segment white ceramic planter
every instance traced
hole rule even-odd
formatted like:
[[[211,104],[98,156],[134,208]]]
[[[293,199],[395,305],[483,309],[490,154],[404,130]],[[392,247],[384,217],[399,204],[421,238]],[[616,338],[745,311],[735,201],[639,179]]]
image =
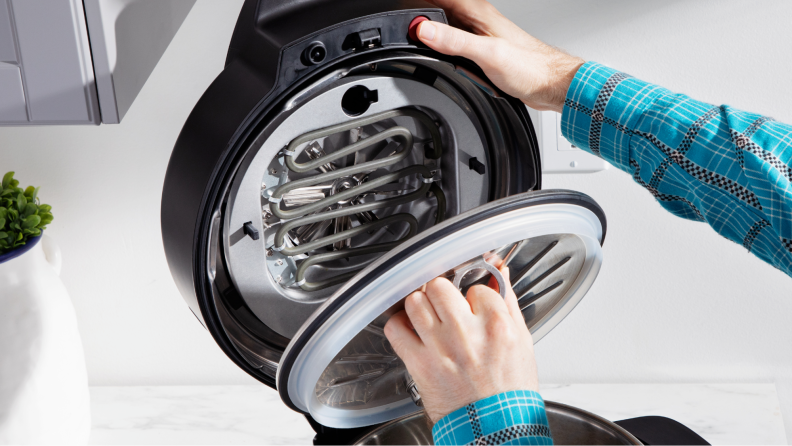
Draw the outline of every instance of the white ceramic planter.
[[[7,259],[8,255],[0,256],[0,444],[86,444],[90,434],[90,407],[84,356],[75,314],[70,298],[59,277],[61,262],[60,251],[51,239],[44,235],[33,244],[28,242],[23,253],[15,258]]]

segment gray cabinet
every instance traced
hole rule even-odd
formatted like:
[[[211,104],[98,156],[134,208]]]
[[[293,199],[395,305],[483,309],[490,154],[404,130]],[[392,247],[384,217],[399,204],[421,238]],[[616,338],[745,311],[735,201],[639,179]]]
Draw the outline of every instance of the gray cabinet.
[[[119,123],[132,103],[196,0],[0,0],[0,125],[51,125]]]

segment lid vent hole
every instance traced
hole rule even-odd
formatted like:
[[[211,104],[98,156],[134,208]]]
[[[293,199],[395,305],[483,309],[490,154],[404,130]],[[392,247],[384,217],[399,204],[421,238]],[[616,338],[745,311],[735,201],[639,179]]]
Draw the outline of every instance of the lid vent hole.
[[[378,102],[378,90],[370,90],[364,86],[358,85],[347,90],[342,99],[342,109],[347,115],[352,117],[361,115],[367,111],[372,103]]]

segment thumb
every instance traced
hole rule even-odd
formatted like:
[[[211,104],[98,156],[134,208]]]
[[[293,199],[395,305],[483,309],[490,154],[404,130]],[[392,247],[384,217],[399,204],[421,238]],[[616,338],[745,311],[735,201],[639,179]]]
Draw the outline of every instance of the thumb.
[[[493,44],[494,38],[475,35],[450,26],[442,23],[427,20],[419,24],[418,32],[418,36],[421,41],[434,50],[447,55],[458,56],[464,57],[475,62],[483,61]]]

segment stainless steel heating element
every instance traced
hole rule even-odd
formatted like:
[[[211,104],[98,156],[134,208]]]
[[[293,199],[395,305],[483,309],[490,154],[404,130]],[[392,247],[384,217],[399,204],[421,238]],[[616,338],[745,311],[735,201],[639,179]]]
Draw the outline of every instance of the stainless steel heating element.
[[[278,225],[275,237],[275,243],[268,255],[278,252],[292,261],[301,261],[295,271],[287,271],[295,279],[287,282],[276,280],[283,286],[297,286],[306,291],[322,290],[350,279],[360,268],[314,282],[307,281],[306,274],[309,268],[335,261],[389,251],[418,232],[418,221],[411,213],[405,212],[390,215],[380,219],[374,212],[414,202],[430,194],[438,201],[434,210],[435,222],[444,220],[446,204],[443,189],[435,184],[437,170],[429,170],[442,155],[442,143],[439,130],[432,118],[419,110],[401,109],[380,113],[304,134],[294,139],[282,153],[289,173],[302,174],[318,170],[321,174],[290,180],[270,192],[264,189],[263,195],[269,202],[269,211],[265,210],[263,218],[269,221],[274,216],[277,221],[268,224],[269,228]],[[416,141],[408,128],[395,125],[369,136],[362,127],[379,127],[387,120],[403,116],[410,117],[426,128],[431,136],[429,141]],[[336,136],[341,136],[347,131],[350,144],[328,154],[317,140]],[[387,170],[407,159],[416,145],[424,146],[424,164],[415,164],[395,170]],[[373,239],[381,238],[374,231],[395,235],[394,228],[401,223],[406,223],[406,233],[392,242],[368,243]],[[422,183],[415,189],[404,189],[399,181],[414,175]],[[351,156],[355,160],[347,167],[340,167],[336,164]],[[303,163],[296,162],[302,149],[310,160]],[[363,235],[362,245],[353,247],[352,238]],[[316,252],[331,245],[333,252]],[[376,201],[378,196],[389,197]]]

